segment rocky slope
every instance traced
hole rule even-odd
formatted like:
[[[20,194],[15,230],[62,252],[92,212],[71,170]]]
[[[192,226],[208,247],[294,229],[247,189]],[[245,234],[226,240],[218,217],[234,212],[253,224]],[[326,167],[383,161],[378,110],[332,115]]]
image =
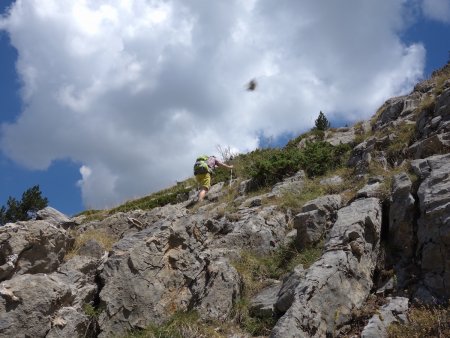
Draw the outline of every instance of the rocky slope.
[[[279,206],[285,195],[302,196],[308,180],[302,171],[277,184],[269,192],[249,194],[250,181],[235,182],[231,188],[222,183],[212,187],[206,204],[187,209],[187,201],[152,209],[116,213],[100,220],[90,220],[84,217],[70,218],[51,208],[41,209],[37,220],[6,225],[0,229],[0,337],[119,337],[167,322],[176,313],[196,310],[199,322],[214,323],[215,329],[210,336],[225,337],[248,337],[252,335],[239,328],[236,308],[243,298],[250,296],[249,313],[257,319],[270,318],[273,324],[263,335],[273,337],[342,337],[347,336],[384,337],[391,322],[406,322],[408,307],[414,303],[446,303],[450,295],[450,64],[429,80],[419,83],[410,95],[389,99],[370,120],[351,127],[329,130],[324,137],[331,144],[348,143],[353,147],[347,165],[347,178],[337,171],[314,182],[325,187],[329,194],[314,197],[297,210]],[[276,280],[267,277],[253,293],[248,292],[248,281],[237,265],[245,251],[264,258],[293,244],[299,252],[311,247],[321,248],[321,254],[310,266],[296,265]],[[377,306],[363,322],[357,314],[375,299]],[[108,239],[114,243],[108,250],[99,238]],[[89,234],[97,234],[92,239],[76,242],[82,237],[89,238]],[[199,332],[184,335],[191,337],[202,336]]]

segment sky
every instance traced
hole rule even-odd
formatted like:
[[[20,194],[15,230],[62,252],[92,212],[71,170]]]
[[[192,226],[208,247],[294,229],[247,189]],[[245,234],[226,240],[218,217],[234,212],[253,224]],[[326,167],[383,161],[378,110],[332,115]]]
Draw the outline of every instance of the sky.
[[[37,184],[51,206],[70,216],[87,209],[111,208],[131,199],[145,196],[191,176],[193,162],[199,154],[218,154],[218,145],[242,153],[253,150],[268,140],[277,145],[310,129],[321,110],[336,128],[369,119],[383,102],[391,97],[410,93],[416,83],[447,63],[450,49],[450,0],[279,0],[229,0],[225,1],[189,0],[0,0],[0,205],[5,205],[9,195],[20,200],[22,192]],[[258,83],[255,91],[246,91],[246,85],[253,78]]]

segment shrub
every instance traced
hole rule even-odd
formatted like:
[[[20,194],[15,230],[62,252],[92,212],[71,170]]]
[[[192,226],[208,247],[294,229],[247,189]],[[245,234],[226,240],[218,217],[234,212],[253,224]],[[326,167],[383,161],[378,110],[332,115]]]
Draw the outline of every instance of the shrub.
[[[248,157],[249,161],[246,163],[245,170],[247,175],[253,180],[255,185],[260,187],[273,185],[281,180],[285,177],[295,174],[300,168],[303,161],[303,154],[298,148],[290,148],[288,149],[271,149],[257,150],[251,153],[252,154]]]
[[[244,176],[251,178],[256,186],[260,187],[273,185],[286,177],[293,175],[301,169],[305,170],[306,174],[310,177],[319,176],[324,174],[328,171],[336,168],[342,165],[351,148],[350,145],[345,145],[333,146],[327,142],[321,141],[316,142],[307,142],[303,149],[299,149],[291,145],[281,149],[269,149],[257,150],[242,157]]]
[[[324,175],[327,171],[338,168],[345,162],[345,158],[351,150],[351,146],[347,144],[341,144],[337,146],[333,146],[327,142],[320,141],[320,142],[307,143],[306,147],[303,149],[302,166],[309,178],[312,177]]]

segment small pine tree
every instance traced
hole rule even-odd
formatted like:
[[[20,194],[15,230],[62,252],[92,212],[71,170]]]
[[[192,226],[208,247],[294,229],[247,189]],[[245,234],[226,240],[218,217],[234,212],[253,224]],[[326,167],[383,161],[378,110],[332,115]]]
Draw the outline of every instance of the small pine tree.
[[[315,121],[315,128],[318,130],[324,131],[330,128],[330,123],[324,114],[323,114],[321,110],[318,117]]]
[[[38,211],[44,208],[48,205],[48,199],[42,196],[39,186],[38,184],[27,190],[22,194],[22,198],[20,202],[14,198],[10,196],[7,202],[7,207],[3,206],[0,209],[0,224],[3,225],[9,222],[26,221],[35,218]]]

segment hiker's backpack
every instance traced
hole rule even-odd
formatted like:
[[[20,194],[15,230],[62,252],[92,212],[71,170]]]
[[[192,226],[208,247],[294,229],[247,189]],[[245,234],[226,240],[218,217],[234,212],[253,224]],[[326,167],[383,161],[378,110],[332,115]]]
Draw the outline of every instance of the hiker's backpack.
[[[210,173],[212,172],[212,170],[209,166],[208,164],[208,160],[209,156],[205,155],[201,156],[199,156],[196,160],[195,164],[194,165],[194,175]]]

